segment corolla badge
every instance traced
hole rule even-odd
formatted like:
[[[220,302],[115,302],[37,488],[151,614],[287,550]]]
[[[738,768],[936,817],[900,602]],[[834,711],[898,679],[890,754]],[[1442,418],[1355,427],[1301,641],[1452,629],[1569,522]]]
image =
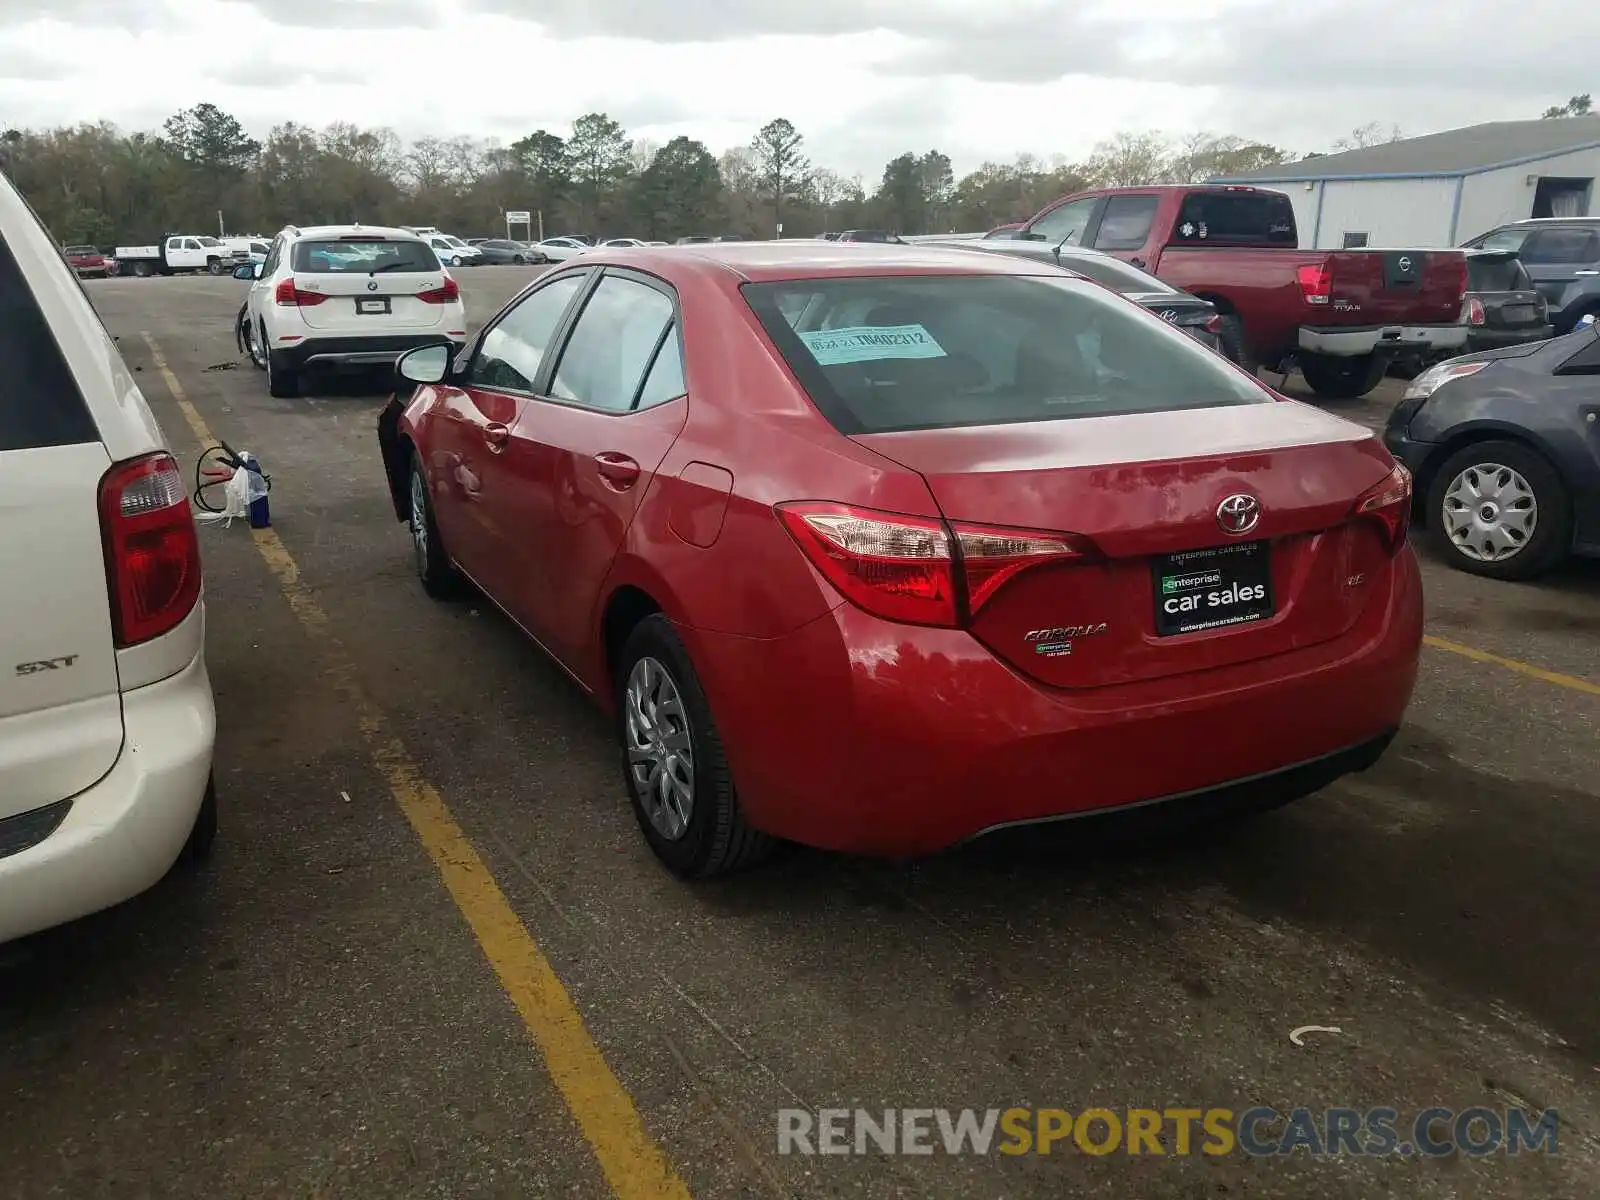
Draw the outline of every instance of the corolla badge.
[[[1240,535],[1250,532],[1258,524],[1261,514],[1260,502],[1253,496],[1241,493],[1228,496],[1219,503],[1215,515],[1220,528],[1226,533]]]
[[[1059,657],[1071,655],[1073,647],[1073,639],[1104,633],[1107,629],[1107,623],[1101,622],[1092,624],[1061,626],[1030,630],[1024,634],[1024,640],[1033,645],[1035,654],[1048,657]]]

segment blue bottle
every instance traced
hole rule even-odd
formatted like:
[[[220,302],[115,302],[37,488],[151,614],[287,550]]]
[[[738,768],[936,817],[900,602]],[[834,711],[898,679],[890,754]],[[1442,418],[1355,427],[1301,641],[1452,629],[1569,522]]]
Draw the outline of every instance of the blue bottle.
[[[256,458],[247,452],[241,452],[239,457],[242,464],[254,477],[251,481],[251,491],[255,492],[259,490],[260,494],[250,501],[248,508],[249,523],[251,528],[266,528],[271,526],[268,495],[260,464]]]

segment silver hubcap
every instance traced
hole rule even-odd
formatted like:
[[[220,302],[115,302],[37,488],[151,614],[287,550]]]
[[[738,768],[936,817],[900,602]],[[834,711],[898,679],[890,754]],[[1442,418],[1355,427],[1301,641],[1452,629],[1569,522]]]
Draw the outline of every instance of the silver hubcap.
[[[1526,479],[1508,466],[1485,462],[1468,467],[1455,477],[1445,491],[1440,514],[1446,534],[1457,550],[1471,560],[1492,563],[1506,561],[1522,551],[1537,529],[1538,510],[1536,495]]]
[[[420,471],[413,471],[410,486],[410,521],[418,572],[425,575],[427,571],[428,540],[426,516],[426,487]]]
[[[653,826],[665,839],[676,841],[684,836],[693,813],[694,779],[693,741],[686,711],[675,680],[658,660],[645,656],[634,665],[626,685],[624,721],[630,781],[636,797]]]

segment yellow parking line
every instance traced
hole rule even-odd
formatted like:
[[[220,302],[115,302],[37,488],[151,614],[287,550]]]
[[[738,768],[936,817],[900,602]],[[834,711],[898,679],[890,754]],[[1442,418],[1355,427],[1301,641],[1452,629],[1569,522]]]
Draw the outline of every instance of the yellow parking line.
[[[252,530],[258,552],[276,579],[288,605],[308,634],[322,643],[327,676],[348,701],[373,762],[435,866],[443,882],[540,1051],[549,1074],[581,1128],[613,1193],[622,1200],[689,1200],[689,1190],[647,1134],[633,1101],[603,1059],[569,994],[438,792],[428,783],[398,737],[388,732],[381,710],[363,693],[354,661],[331,631],[328,617],[301,577],[294,559],[272,528]],[[142,334],[158,371],[202,448],[217,442],[149,333]]]
[[[1600,685],[1582,678],[1554,672],[1517,660],[1501,656],[1458,643],[1426,634],[1423,640],[1426,645],[1479,662],[1495,665],[1544,682],[1583,693],[1600,696]]]

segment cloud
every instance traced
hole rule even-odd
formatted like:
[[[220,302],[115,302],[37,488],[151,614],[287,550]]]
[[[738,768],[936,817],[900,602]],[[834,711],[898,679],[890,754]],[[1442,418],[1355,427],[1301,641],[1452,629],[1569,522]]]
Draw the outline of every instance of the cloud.
[[[170,15],[164,0],[111,0],[103,3],[96,0],[51,0],[47,7],[38,0],[0,0],[0,28],[26,25],[46,19],[68,26],[126,30],[135,33],[161,29],[169,23]]]
[[[445,16],[439,5],[428,0],[244,0],[245,4],[267,21],[280,26],[322,29],[375,30],[436,29],[444,24]]]
[[[203,73],[204,77],[227,83],[230,87],[270,90],[293,86],[316,85],[341,86],[362,85],[366,80],[366,72],[353,66],[291,65],[274,56],[248,59],[232,63],[208,64]]]
[[[53,82],[71,75],[74,71],[70,64],[47,58],[24,46],[0,46],[0,79],[35,82]]]

